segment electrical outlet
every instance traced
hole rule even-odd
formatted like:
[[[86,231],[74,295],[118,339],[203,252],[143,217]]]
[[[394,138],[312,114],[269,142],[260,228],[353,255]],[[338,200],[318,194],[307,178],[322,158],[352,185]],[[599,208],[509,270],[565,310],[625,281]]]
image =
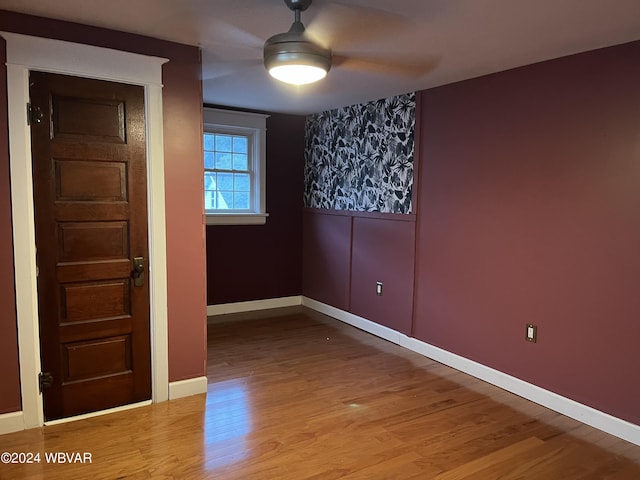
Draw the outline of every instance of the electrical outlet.
[[[526,334],[525,338],[527,342],[536,343],[537,341],[537,325],[531,324],[527,324],[526,327]]]
[[[383,290],[383,283],[378,281],[377,283],[376,281],[376,295],[381,296],[382,296]]]

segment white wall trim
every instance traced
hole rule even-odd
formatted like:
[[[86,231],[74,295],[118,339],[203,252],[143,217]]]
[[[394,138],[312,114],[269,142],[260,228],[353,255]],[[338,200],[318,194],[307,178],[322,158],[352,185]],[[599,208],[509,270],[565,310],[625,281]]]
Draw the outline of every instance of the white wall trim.
[[[265,224],[267,216],[266,205],[266,122],[270,115],[264,114],[226,110],[204,107],[203,112],[203,124],[205,133],[212,131],[242,134],[249,136],[250,160],[253,174],[251,204],[250,209],[252,215],[244,215],[233,212],[220,213],[214,210],[206,210],[207,224],[222,224],[226,225],[237,224]],[[220,214],[220,218],[216,218]]]
[[[392,329],[353,314],[334,307],[303,296],[302,299],[302,305],[339,320],[360,329],[396,344],[400,344],[400,337],[405,335]]]
[[[150,270],[152,349],[152,371],[153,401],[168,400],[168,347],[164,197],[164,160],[162,130],[162,94],[161,90],[162,66],[167,60],[104,48],[4,32],[0,32],[7,44],[7,80],[11,187],[18,337],[23,423],[23,429],[44,425],[42,397],[38,390],[37,376],[40,371],[40,347],[35,252],[35,237],[30,130],[26,120],[26,104],[29,99],[28,83],[30,70],[34,70],[108,80],[144,86],[146,95],[145,114],[147,121],[147,162],[149,213]]]
[[[209,305],[207,308],[207,315],[211,316],[227,314],[241,313],[294,306],[298,306],[302,304],[302,296],[291,296],[289,297],[284,297],[271,299],[241,302],[213,305]]]
[[[590,407],[492,368],[447,351],[416,339],[402,335],[400,345],[413,351],[494,385],[576,420],[640,446],[640,426],[636,425]]]
[[[152,367],[152,399],[155,403],[169,400],[168,325],[166,227],[163,125],[162,112],[162,87],[157,85],[149,85],[145,90],[146,97],[145,102],[148,111],[147,120],[147,186],[149,253],[150,323]]]
[[[208,381],[207,376],[203,376],[179,381],[171,382],[169,385],[169,399],[171,400],[198,394],[207,393]]]
[[[25,428],[24,421],[24,416],[22,411],[18,411],[20,412],[15,412],[3,414],[0,414],[0,435],[2,435],[22,430]]]
[[[162,64],[167,63],[167,59],[76,43],[1,31],[0,35],[7,41],[7,62],[26,70],[35,69],[42,71],[144,85],[153,85],[162,86]],[[125,65],[127,70],[122,70]]]
[[[302,297],[302,305],[312,309],[404,347],[431,359],[456,369],[569,417],[620,438],[640,446],[640,426],[636,425],[570,399],[474,361],[421,341],[366,319],[306,297]]]
[[[15,279],[17,324],[21,393],[24,424],[24,429],[42,425],[43,420],[42,401],[39,391],[37,376],[40,369],[38,313],[36,275],[35,229],[34,222],[32,171],[31,166],[30,138],[22,127],[27,121],[24,98],[28,98],[28,71],[23,68],[7,64],[7,79],[11,186]]]

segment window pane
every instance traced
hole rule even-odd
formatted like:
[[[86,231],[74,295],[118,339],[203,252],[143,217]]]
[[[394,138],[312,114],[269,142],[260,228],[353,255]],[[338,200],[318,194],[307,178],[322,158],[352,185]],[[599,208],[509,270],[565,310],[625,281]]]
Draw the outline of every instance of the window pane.
[[[236,192],[234,196],[234,208],[239,209],[249,209],[250,205],[249,200],[249,192]]]
[[[233,151],[236,153],[247,153],[248,143],[248,141],[246,137],[242,137],[234,136],[233,139]]]
[[[215,190],[216,188],[216,173],[212,172],[205,172],[204,181],[205,181],[204,186],[205,190]]]
[[[235,190],[238,191],[248,192],[250,189],[250,176],[247,174],[235,174]]]
[[[233,174],[229,173],[218,173],[217,180],[217,188],[220,190],[229,191],[233,191]]]
[[[206,133],[204,135],[204,149],[210,151],[214,150],[214,134]]]
[[[221,152],[232,152],[232,137],[228,135],[224,135],[216,134],[215,137],[215,150]]]
[[[245,154],[233,154],[233,169],[236,170],[248,170],[248,164],[247,155]]]
[[[205,208],[206,210],[215,209],[216,207],[216,201],[215,203],[216,196],[215,192],[211,191],[205,191]]]
[[[218,196],[218,209],[228,209],[233,208],[233,191],[219,191]]]
[[[232,155],[229,153],[215,153],[215,169],[221,169],[232,170]]]
[[[205,172],[204,180],[205,198],[205,209],[213,209],[217,208],[216,195],[216,173],[212,172]]]
[[[213,152],[205,151],[204,156],[204,167],[209,169],[214,168],[214,156]]]

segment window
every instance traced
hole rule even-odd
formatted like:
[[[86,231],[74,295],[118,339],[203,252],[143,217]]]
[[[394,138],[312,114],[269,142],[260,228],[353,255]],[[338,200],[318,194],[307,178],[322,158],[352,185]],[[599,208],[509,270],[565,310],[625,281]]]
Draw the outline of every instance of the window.
[[[251,204],[250,186],[253,173],[248,161],[249,157],[248,148],[251,139],[249,135],[218,132],[204,132],[205,191],[205,209],[212,211],[218,210],[231,211],[251,211]]]
[[[265,209],[265,171],[266,115],[204,108],[204,133],[203,137],[204,155],[204,199],[207,224],[264,224],[267,216]]]

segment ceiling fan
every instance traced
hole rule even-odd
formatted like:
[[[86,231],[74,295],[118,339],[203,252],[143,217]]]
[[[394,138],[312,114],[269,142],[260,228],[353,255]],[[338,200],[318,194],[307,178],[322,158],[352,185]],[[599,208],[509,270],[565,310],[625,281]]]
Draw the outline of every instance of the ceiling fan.
[[[309,36],[301,20],[301,12],[306,10],[311,4],[313,0],[284,0],[286,5],[294,12],[294,21],[288,32],[277,34],[267,39],[264,45],[264,51],[263,55],[265,67],[273,77],[286,83],[301,85],[315,82],[325,77],[331,67],[332,61],[332,51],[313,41]]]
[[[227,23],[228,36],[236,39],[236,45],[254,45],[257,49],[259,40],[262,47],[262,63],[272,76],[284,82],[300,85],[312,83],[325,77],[331,68],[355,70],[359,72],[418,78],[430,72],[437,64],[436,58],[411,52],[403,55],[370,50],[371,36],[398,36],[411,29],[411,20],[402,15],[368,6],[350,4],[346,2],[328,1],[321,4],[307,28],[301,21],[302,13],[312,5],[312,0],[282,0],[294,14],[294,20],[288,31],[271,36],[263,43],[253,33]],[[233,70],[254,64],[257,59],[227,61],[227,68]]]

